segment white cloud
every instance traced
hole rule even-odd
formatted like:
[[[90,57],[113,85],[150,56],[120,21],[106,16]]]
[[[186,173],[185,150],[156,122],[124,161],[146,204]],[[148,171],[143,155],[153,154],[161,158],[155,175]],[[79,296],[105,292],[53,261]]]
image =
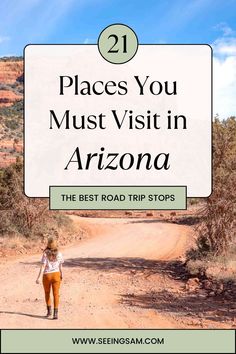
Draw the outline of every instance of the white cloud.
[[[219,114],[220,118],[226,118],[230,116],[235,115],[236,117],[236,37],[231,35],[235,32],[228,27],[228,30],[223,30],[223,36],[215,40],[213,44],[212,44],[214,56],[213,67],[214,98],[214,114]],[[232,34],[228,37],[227,33]]]
[[[225,36],[234,35],[235,33],[235,31],[224,22],[222,22],[218,24],[214,27],[217,31],[218,30],[222,31],[223,36]]]
[[[236,55],[236,37],[221,37],[223,38],[219,38],[213,43],[213,47],[215,55],[227,56],[228,55]]]

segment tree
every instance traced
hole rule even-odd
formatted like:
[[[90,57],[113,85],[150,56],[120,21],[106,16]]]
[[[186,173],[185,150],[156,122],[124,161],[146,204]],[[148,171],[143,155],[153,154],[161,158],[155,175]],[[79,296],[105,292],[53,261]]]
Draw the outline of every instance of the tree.
[[[49,217],[48,202],[43,199],[37,198],[28,198],[23,193],[23,169],[22,162],[18,160],[16,164],[11,165],[2,171],[0,178],[0,232],[5,233],[18,232],[28,236],[32,233],[37,226],[44,223]]]
[[[213,194],[207,199],[206,204],[201,213],[202,218],[202,222],[198,228],[199,236],[197,241],[198,249],[202,255],[210,253],[214,255],[226,254],[229,246],[233,243],[235,243],[236,217],[236,121],[234,116],[222,121],[216,118],[213,125]]]

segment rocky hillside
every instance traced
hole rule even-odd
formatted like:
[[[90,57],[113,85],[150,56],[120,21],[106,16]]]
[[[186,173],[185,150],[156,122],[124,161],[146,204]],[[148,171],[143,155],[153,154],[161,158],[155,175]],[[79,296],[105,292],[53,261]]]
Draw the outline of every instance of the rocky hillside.
[[[22,58],[10,57],[12,58],[0,58],[0,107],[7,106],[11,105],[17,101],[23,99],[23,62]]]
[[[0,58],[0,167],[4,167],[14,162],[18,156],[21,156],[23,151],[23,142],[22,144],[23,136],[23,59],[16,57],[10,57],[8,58]]]

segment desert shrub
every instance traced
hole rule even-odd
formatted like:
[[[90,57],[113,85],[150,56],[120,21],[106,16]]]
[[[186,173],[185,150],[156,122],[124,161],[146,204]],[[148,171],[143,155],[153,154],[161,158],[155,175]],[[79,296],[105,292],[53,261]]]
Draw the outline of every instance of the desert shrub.
[[[22,162],[18,159],[17,163],[12,165],[1,171],[0,178],[0,233],[5,235],[10,234],[21,234],[27,237],[31,237],[38,235],[53,233],[62,221],[64,217],[60,216],[60,223],[55,216],[56,212],[48,211],[48,200],[41,198],[29,198],[24,195],[23,190],[23,169]],[[64,219],[64,225],[66,222]]]
[[[39,200],[27,198],[23,193],[22,186],[23,186],[22,169],[22,165],[19,161],[17,164],[10,166],[4,170],[0,183],[0,207],[1,211],[0,220],[0,230],[2,233],[15,232],[21,233],[28,235],[32,232],[35,226],[39,222],[45,222],[47,207],[47,203],[43,200]]]
[[[7,90],[8,92],[9,88],[10,90],[9,85],[2,83],[0,83],[0,90],[4,91]]]
[[[8,119],[10,120],[6,120],[5,124],[7,128],[9,128],[11,130],[16,130],[19,126],[19,122],[17,120],[13,119]]]
[[[3,56],[5,57],[1,57],[0,60],[1,61],[5,62],[14,61],[14,62],[17,61],[23,61],[23,57],[21,56]]]
[[[231,247],[235,244],[236,220],[236,121],[234,116],[222,121],[216,118],[213,125],[213,194],[206,200],[206,204],[200,212],[202,221],[197,229],[198,233],[197,246],[195,250],[191,250],[189,254],[189,258],[197,258],[211,254],[216,256],[221,255],[225,255]]]
[[[201,203],[201,200],[198,198],[188,198],[187,201],[189,206],[192,206],[197,205]]]
[[[59,228],[70,228],[71,226],[71,222],[68,216],[60,212],[56,212],[58,213],[54,213],[53,218],[56,224]]]
[[[23,119],[23,100],[18,100],[12,105],[8,107],[1,107],[0,110],[0,116],[5,117],[10,117],[18,115],[19,116]]]
[[[22,139],[23,133],[23,100],[18,100],[20,101],[16,101],[13,105],[6,107],[0,107],[0,123],[2,127],[2,131],[6,132],[5,136],[6,141],[10,138],[10,134],[13,138],[17,136],[21,139]],[[0,138],[3,139],[3,135],[0,135]]]

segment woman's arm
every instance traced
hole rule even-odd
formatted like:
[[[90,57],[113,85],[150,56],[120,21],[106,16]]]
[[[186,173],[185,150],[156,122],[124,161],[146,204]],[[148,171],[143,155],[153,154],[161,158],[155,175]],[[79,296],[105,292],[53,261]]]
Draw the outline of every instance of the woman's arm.
[[[60,277],[62,281],[63,278],[62,267],[62,263],[60,263],[59,267],[60,273]]]
[[[45,264],[42,264],[40,268],[38,276],[36,280],[36,284],[40,284],[41,279],[42,281],[43,272],[44,274]]]

